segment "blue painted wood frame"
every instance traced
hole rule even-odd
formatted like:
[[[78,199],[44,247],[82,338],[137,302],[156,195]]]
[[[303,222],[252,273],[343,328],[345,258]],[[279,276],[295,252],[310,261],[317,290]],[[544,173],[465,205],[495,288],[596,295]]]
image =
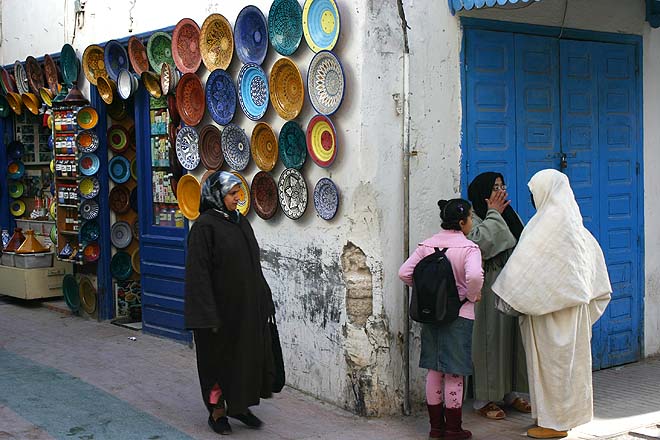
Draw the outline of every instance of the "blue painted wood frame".
[[[10,214],[9,201],[9,195],[7,189],[7,181],[8,177],[7,172],[8,161],[7,154],[7,141],[13,140],[14,135],[13,128],[13,113],[6,118],[0,118],[0,204],[0,224],[2,228],[7,228],[11,236],[15,223],[13,216]]]
[[[461,17],[461,23],[464,29],[473,29],[509,32],[552,37],[566,39],[612,43],[622,43],[634,45],[637,64],[637,82],[638,92],[636,98],[637,112],[639,120],[637,131],[637,170],[638,176],[637,193],[639,197],[637,209],[638,231],[640,237],[638,261],[643,262],[645,253],[644,228],[644,186],[643,147],[644,143],[643,124],[643,83],[642,79],[643,65],[643,41],[642,36],[571,29],[563,29],[556,27],[488,20],[466,17]],[[467,133],[467,103],[466,88],[467,80],[465,59],[466,43],[464,31],[460,56],[462,118],[462,133]],[[644,327],[645,269],[644,264],[638,264],[637,270],[641,292],[641,297],[639,315],[639,347],[644,353]],[[461,178],[462,194],[466,198],[468,185],[467,176],[468,164],[466,158],[467,147],[464,136],[461,141],[462,162],[461,167]]]

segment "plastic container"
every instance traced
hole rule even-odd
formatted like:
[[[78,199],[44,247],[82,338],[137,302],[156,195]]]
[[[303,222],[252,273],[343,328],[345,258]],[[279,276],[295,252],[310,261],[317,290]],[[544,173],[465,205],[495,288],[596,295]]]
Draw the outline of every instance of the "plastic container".
[[[14,259],[15,267],[20,268],[28,269],[33,268],[38,268],[51,267],[53,262],[53,252],[49,252],[45,253],[21,254],[15,254]]]

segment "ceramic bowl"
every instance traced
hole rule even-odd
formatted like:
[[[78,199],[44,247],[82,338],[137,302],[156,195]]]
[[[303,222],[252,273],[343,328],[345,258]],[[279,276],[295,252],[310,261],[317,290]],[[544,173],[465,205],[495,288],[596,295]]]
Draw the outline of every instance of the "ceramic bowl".
[[[54,97],[50,89],[48,88],[43,87],[39,90],[39,94],[41,98],[41,100],[49,107],[53,106],[52,105],[52,101]]]
[[[84,261],[89,263],[97,261],[100,257],[100,245],[96,242],[89,242],[83,250],[83,257]]]
[[[304,87],[302,77],[298,68],[289,58],[280,58],[272,67],[269,80],[270,100],[272,105],[275,109],[279,116],[286,120],[291,120],[296,118],[301,111],[304,103]]]
[[[164,32],[154,32],[150,37],[147,43],[147,55],[151,66],[157,74],[161,74],[161,68],[163,63],[173,65],[174,61],[172,57],[172,39],[170,35]]]
[[[184,73],[195,73],[198,69],[202,60],[199,45],[200,28],[195,21],[189,18],[184,18],[178,22],[173,32],[172,39],[172,57],[177,68]]]
[[[44,73],[48,87],[53,97],[57,94],[59,90],[59,70],[54,60],[50,55],[46,54],[44,57]]]
[[[122,251],[118,251],[112,258],[110,264],[110,269],[112,276],[118,280],[125,280],[130,277],[132,273],[131,256],[126,252]]]
[[[165,96],[171,94],[175,91],[181,75],[179,71],[175,68],[167,63],[163,63],[161,67],[161,76],[160,81],[162,92]]]
[[[316,164],[322,167],[328,167],[334,162],[337,152],[337,136],[334,126],[329,118],[323,115],[315,115],[309,122],[306,133],[306,142],[309,155]]]
[[[208,16],[205,20],[200,31],[200,50],[203,62],[209,71],[217,69],[227,69],[231,62],[233,54],[234,44],[232,29],[227,19],[221,14],[215,13]]]
[[[109,194],[109,205],[111,210],[118,214],[122,214],[128,212],[130,208],[130,194],[128,189],[123,185],[117,185],[112,188]]]
[[[97,155],[93,153],[85,153],[80,157],[79,162],[79,168],[82,175],[87,176],[95,175],[98,171],[100,162]]]
[[[120,97],[125,100],[130,98],[137,90],[139,86],[139,79],[136,75],[132,73],[127,69],[121,69],[118,75],[118,80],[117,86],[118,92]]]
[[[17,180],[24,176],[25,170],[25,166],[22,161],[18,160],[10,162],[7,167],[8,177],[13,180]]]
[[[23,103],[30,112],[35,115],[39,114],[39,110],[41,103],[40,99],[34,94],[29,92],[22,95],[22,99]]]
[[[182,176],[177,185],[177,194],[176,192],[179,207],[183,215],[190,220],[194,220],[199,217],[200,195],[200,184],[194,176],[190,174]]]
[[[20,217],[25,213],[26,207],[25,203],[22,200],[18,199],[17,200],[13,200],[10,204],[10,210],[11,214],[15,217]]]
[[[145,87],[150,95],[155,98],[160,98],[162,95],[162,91],[160,83],[160,76],[152,71],[146,71],[141,74],[142,81]]]
[[[99,77],[103,76],[107,77],[108,75],[105,65],[104,56],[104,50],[101,46],[93,44],[87,47],[83,53],[82,61],[83,71],[86,77],[90,83],[96,86]]]
[[[303,8],[302,17],[302,23],[305,39],[310,49],[314,52],[318,52],[322,50],[332,50],[338,40],[340,28],[340,17],[338,8],[335,0],[306,0]]]
[[[149,62],[145,46],[137,37],[133,36],[128,39],[128,51],[129,59],[135,73],[139,76],[145,71],[149,71]]]
[[[13,112],[17,115],[21,115],[23,106],[23,101],[21,95],[15,92],[7,92],[7,101]]]
[[[129,65],[129,59],[126,51],[122,44],[116,40],[111,40],[106,43],[104,50],[104,61],[108,77],[112,80],[116,82],[118,78],[119,72],[123,69],[128,69]]]
[[[76,119],[78,124],[82,129],[87,130],[94,128],[97,125],[99,117],[97,112],[92,106],[87,106],[82,108],[78,111]]]
[[[274,0],[270,8],[268,16],[268,29],[270,42],[278,53],[287,56],[293,54],[298,48],[303,35],[302,22],[302,9],[297,0]]]
[[[60,52],[60,65],[63,81],[69,89],[76,81],[77,83],[80,69],[80,63],[75,50],[71,45],[67,43],[62,48]]]
[[[235,22],[234,29],[234,36],[236,53],[243,64],[252,63],[260,65],[262,64],[266,56],[268,48],[268,36],[267,23],[263,14],[259,8],[252,5],[248,5],[241,10]]]
[[[44,87],[44,77],[43,72],[39,63],[33,56],[28,56],[25,63],[25,67],[31,92],[37,95],[39,94],[39,90]]]
[[[194,126],[198,125],[204,115],[205,109],[205,102],[204,89],[198,76],[191,73],[186,73],[179,81],[176,91],[177,98],[176,102],[178,112],[183,122],[189,126]]]
[[[112,104],[116,90],[117,90],[117,85],[114,80],[107,77],[99,77],[97,80],[97,86],[99,94],[102,100],[107,104]]]
[[[97,301],[97,293],[91,281],[86,277],[81,277],[80,281],[79,290],[79,294],[82,307],[85,312],[91,315],[96,311]]]

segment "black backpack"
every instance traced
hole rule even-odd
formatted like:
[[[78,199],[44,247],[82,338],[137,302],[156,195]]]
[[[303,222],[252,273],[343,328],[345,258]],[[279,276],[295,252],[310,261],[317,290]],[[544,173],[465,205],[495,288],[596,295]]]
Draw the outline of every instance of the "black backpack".
[[[410,316],[412,320],[422,323],[435,324],[448,324],[457,318],[461,307],[467,300],[460,301],[451,264],[445,254],[447,248],[441,249],[435,248],[435,252],[427,256],[418,262],[413,272],[412,300],[410,306]]]

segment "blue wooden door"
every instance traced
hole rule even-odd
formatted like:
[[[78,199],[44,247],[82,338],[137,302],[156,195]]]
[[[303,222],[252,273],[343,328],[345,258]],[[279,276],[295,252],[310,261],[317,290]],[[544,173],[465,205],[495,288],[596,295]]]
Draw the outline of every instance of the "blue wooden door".
[[[593,328],[592,349],[594,368],[603,368],[638,360],[640,355],[640,320],[641,312],[640,226],[637,202],[639,190],[637,157],[640,149],[638,103],[640,89],[635,47],[631,45],[567,40],[502,32],[466,30],[466,127],[464,143],[465,170],[468,182],[481,172],[493,170],[504,173],[514,205],[525,222],[534,214],[526,184],[536,171],[546,168],[562,169],[569,177],[586,226],[599,241],[604,251],[614,292],[612,301],[604,315]],[[565,167],[561,167],[561,158],[565,157]]]
[[[138,184],[140,233],[140,248],[143,331],[185,341],[191,341],[191,333],[184,328],[183,309],[187,225],[183,228],[155,226],[153,215],[153,192],[152,181],[150,133],[149,97],[145,89],[141,87],[136,95],[136,123],[138,164],[139,169]]]

